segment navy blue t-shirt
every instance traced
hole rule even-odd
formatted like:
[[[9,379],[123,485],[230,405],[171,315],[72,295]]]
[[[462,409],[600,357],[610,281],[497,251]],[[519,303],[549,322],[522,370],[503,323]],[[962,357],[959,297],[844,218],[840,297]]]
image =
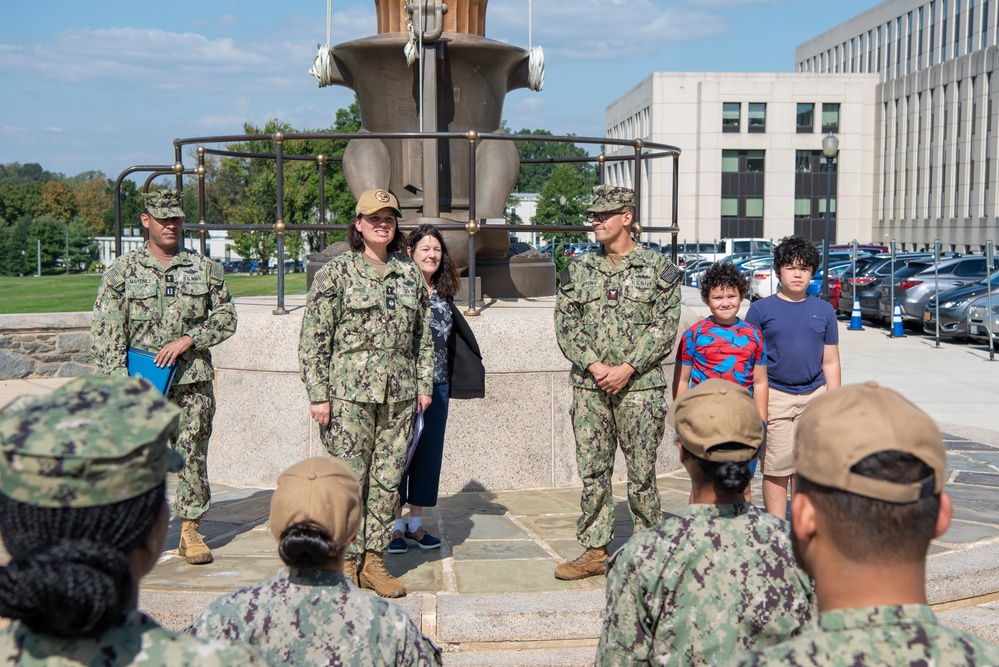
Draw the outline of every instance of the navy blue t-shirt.
[[[763,334],[768,360],[768,384],[780,391],[796,395],[810,392],[824,385],[825,381],[822,365],[825,345],[838,345],[838,324],[835,313],[829,303],[810,295],[802,301],[791,302],[775,294],[751,304],[744,321],[757,326]]]

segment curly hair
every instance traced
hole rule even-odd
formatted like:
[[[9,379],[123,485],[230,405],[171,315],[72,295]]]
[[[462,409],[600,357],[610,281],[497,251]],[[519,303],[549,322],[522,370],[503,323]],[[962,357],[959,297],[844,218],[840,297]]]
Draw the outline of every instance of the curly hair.
[[[21,620],[31,631],[71,638],[98,636],[119,623],[128,605],[134,586],[132,571],[127,557],[151,532],[165,509],[165,483],[139,496],[110,505],[76,508],[71,507],[47,508],[24,503],[0,494],[0,533],[13,560],[0,570],[0,616]]]
[[[707,303],[712,289],[719,287],[729,287],[737,291],[742,299],[749,297],[749,283],[746,277],[729,261],[713,263],[705,272],[700,284],[700,293],[703,301]]]
[[[437,269],[431,277],[430,283],[439,296],[443,298],[452,298],[457,294],[460,283],[459,272],[447,248],[444,237],[434,225],[424,224],[415,229],[410,233],[406,242],[407,251],[411,254],[421,240],[429,235],[440,243],[442,255],[440,263]]]
[[[821,259],[818,249],[812,242],[801,236],[795,236],[782,238],[774,250],[774,266],[778,269],[799,264],[810,268],[813,275],[817,272]]]

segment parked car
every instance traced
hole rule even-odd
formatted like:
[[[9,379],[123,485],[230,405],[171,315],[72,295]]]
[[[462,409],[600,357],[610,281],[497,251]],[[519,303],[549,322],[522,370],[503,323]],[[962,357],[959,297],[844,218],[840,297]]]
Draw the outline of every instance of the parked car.
[[[844,272],[852,267],[852,261],[848,262],[838,262],[829,264],[829,302],[834,309],[838,309],[841,292],[840,278]],[[815,297],[820,297],[823,273],[821,268],[813,277],[809,285],[806,289],[806,293]]]
[[[921,262],[911,262],[905,270],[896,274],[892,282],[886,281],[882,284],[878,302],[880,317],[888,321],[892,318],[894,307],[892,300],[892,287],[894,287],[894,298],[899,306],[903,322],[919,324],[923,321],[926,303],[933,294],[974,284],[986,277],[989,272],[986,268],[986,258],[981,255],[966,255],[958,258],[941,261],[935,269],[931,259]]]
[[[997,334],[999,334],[999,298],[993,293],[991,302],[992,310],[991,314],[988,313],[989,301],[987,296],[980,297],[970,304],[968,312],[968,325],[969,335],[973,340],[988,344],[990,337],[995,345],[997,341]]]
[[[896,264],[892,265],[890,255],[879,255],[871,258],[862,264],[859,257],[855,276],[850,270],[843,274],[841,280],[842,290],[838,311],[849,316],[852,312],[855,295],[859,297],[861,316],[870,319],[879,319],[878,303],[882,284],[892,273],[904,267],[908,261],[925,260],[933,256],[929,253],[905,253],[896,255]]]
[[[715,261],[709,258],[705,258],[703,262],[697,266],[694,270],[688,270],[684,272],[684,284],[694,287],[697,287],[704,273]],[[741,263],[752,259],[769,258],[769,255],[749,254],[736,254],[719,261],[730,262],[737,266]]]
[[[563,254],[570,256],[575,259],[587,253],[595,251],[600,247],[600,243],[590,242],[584,242],[580,243],[575,243],[570,246],[567,246]]]
[[[969,311],[972,303],[985,294],[990,286],[993,293],[993,303],[999,303],[999,272],[995,272],[989,281],[985,279],[971,285],[935,294],[928,299],[925,306],[923,318],[923,330],[925,334],[935,336],[937,329],[937,311],[939,310],[940,335],[964,339],[969,336]]]

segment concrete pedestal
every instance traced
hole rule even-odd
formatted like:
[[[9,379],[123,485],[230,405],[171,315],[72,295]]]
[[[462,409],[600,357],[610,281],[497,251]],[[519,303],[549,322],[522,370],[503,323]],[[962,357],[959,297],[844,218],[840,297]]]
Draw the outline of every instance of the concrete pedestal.
[[[488,303],[477,317],[467,318],[482,349],[486,372],[486,398],[477,400],[452,400],[450,407],[440,491],[444,493],[474,490],[506,490],[568,486],[581,483],[576,473],[575,446],[569,415],[571,392],[568,382],[569,365],[556,345],[553,328],[554,297]],[[232,485],[273,486],[280,471],[293,462],[324,451],[316,425],[309,420],[307,396],[298,374],[297,349],[303,311],[302,300],[290,300],[288,316],[272,316],[273,305],[263,298],[258,302],[243,300],[238,304],[239,333],[213,350],[218,407],[209,453],[209,474],[212,480]],[[661,473],[679,467],[674,434],[669,427],[660,449],[658,467]],[[680,326],[681,332],[699,316],[684,308]],[[614,479],[625,479],[625,467],[619,452]],[[672,371],[672,354],[666,367]]]

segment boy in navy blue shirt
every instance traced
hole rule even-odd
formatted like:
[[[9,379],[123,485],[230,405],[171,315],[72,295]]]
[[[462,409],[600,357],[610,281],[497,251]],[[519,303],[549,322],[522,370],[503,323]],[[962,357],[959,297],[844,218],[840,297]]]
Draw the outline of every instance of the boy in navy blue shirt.
[[[776,294],[751,304],[745,320],[761,330],[766,344],[769,392],[766,445],[762,455],[764,503],[767,511],[783,517],[786,513],[788,487],[794,473],[794,437],[800,415],[811,399],[841,385],[841,373],[838,346],[838,324],[834,309],[826,302],[806,294],[806,290],[820,263],[819,251],[811,242],[800,236],[790,236],[781,240],[774,252],[774,265],[779,271],[780,289]]]

